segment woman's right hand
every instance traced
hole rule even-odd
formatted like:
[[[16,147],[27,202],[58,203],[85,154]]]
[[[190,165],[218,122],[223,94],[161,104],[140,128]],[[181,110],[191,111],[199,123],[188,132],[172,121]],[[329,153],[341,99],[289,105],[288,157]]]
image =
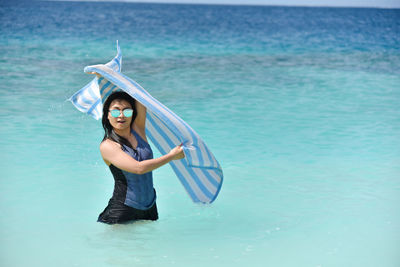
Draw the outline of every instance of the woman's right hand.
[[[181,159],[185,157],[185,155],[183,151],[182,144],[178,146],[177,146],[170,151],[169,154],[173,156],[172,160],[176,160]]]

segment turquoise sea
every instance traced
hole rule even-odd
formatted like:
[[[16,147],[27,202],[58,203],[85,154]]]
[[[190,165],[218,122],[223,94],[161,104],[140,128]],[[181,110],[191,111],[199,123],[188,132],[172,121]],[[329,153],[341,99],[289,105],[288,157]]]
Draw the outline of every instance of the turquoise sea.
[[[79,2],[20,2],[0,1],[0,170],[0,266],[310,266],[395,267],[400,265],[400,9],[271,7],[207,5],[179,5]],[[168,165],[154,171],[154,182],[158,195],[159,221],[110,226],[96,222],[98,214],[103,210],[112,194],[113,182],[111,174],[101,158],[98,147],[103,135],[101,123],[78,111],[67,99],[93,78],[83,72],[84,66],[107,62],[116,55],[116,39],[120,43],[123,59],[122,72],[135,80],[192,126],[212,150],[224,170],[224,183],[216,201],[210,205],[197,205],[192,202]]]

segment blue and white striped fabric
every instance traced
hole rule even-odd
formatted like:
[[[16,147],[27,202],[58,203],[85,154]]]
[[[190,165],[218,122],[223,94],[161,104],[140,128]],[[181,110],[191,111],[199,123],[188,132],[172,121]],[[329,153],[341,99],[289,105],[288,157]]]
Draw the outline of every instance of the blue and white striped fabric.
[[[84,71],[88,73],[95,72],[103,77],[94,80],[71,97],[71,101],[80,111],[88,113],[97,119],[101,117],[101,112],[102,102],[113,92],[119,90],[125,91],[147,108],[146,133],[149,138],[163,156],[176,146],[182,143],[185,155],[185,159],[171,161],[170,164],[179,179],[193,201],[203,203],[210,203],[215,200],[222,186],[223,176],[222,168],[200,137],[189,125],[169,109],[153,97],[136,82],[120,72],[121,66],[121,57],[119,47],[118,48],[118,56],[105,65],[97,65],[85,67]]]
[[[82,112],[87,113],[93,117],[97,120],[102,117],[102,103],[105,103],[101,100],[106,98],[109,94],[104,97],[99,90],[99,83],[97,75],[91,82],[73,95],[69,99],[73,104],[76,108]],[[105,65],[111,68],[116,71],[121,72],[122,58],[120,48],[117,40],[117,56]],[[103,89],[108,89],[107,87]]]

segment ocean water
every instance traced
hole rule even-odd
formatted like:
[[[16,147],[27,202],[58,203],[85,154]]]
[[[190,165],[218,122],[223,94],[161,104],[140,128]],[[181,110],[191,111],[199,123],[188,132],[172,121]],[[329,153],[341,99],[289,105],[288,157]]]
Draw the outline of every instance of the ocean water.
[[[2,2],[0,6],[0,150],[0,266],[331,266],[400,267],[400,9],[324,8],[188,5],[69,2]],[[113,179],[98,150],[103,133],[101,123],[78,111],[66,99],[93,78],[83,72],[84,66],[107,62],[116,55],[115,40],[120,42],[123,58],[122,70],[185,120],[200,134],[214,153],[224,170],[224,184],[216,201],[210,205],[196,205],[191,201],[168,165],[154,171],[154,182],[158,195],[159,221],[112,226],[96,223],[97,216],[103,210],[112,194]]]

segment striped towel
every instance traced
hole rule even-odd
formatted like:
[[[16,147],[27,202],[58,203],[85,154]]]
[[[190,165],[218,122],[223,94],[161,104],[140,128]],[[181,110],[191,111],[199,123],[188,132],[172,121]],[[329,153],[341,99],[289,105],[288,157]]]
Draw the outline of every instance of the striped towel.
[[[169,163],[191,198],[194,202],[207,203],[213,202],[216,198],[221,188],[223,179],[223,173],[220,165],[206,145],[200,137],[187,123],[165,106],[153,97],[135,81],[126,76],[121,73],[121,55],[119,47],[117,42],[117,56],[111,61],[104,65],[98,65],[88,66],[83,70],[88,73],[95,72],[101,75],[100,79],[96,77],[93,81],[73,95],[70,100],[78,110],[89,114],[98,120],[102,115],[102,104],[107,97],[113,92],[121,90],[126,92],[142,104],[147,108],[146,133],[149,138],[163,156],[176,146],[182,143],[185,155],[184,159],[172,161]]]
[[[102,117],[102,103],[104,103],[102,99],[106,100],[100,95],[99,86],[99,81],[97,75],[92,81],[73,95],[69,99],[76,108],[80,111],[88,114],[98,120]],[[117,40],[117,56],[107,63],[105,65],[118,72],[121,72],[122,58],[120,48]]]

